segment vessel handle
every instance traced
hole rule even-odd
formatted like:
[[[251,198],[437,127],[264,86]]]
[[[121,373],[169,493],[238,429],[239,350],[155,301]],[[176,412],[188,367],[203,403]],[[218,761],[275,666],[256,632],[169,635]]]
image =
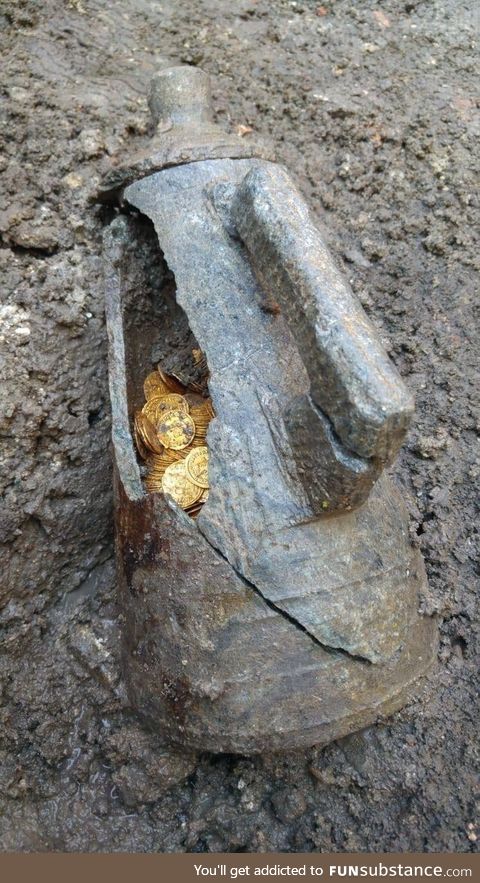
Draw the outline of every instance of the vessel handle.
[[[310,379],[312,401],[328,417],[342,443],[351,451],[364,458],[375,458],[383,464],[391,462],[402,443],[414,410],[413,399],[380,342],[376,331],[350,287],[336,266],[318,228],[313,222],[307,205],[283,168],[273,164],[261,163],[249,171],[236,191],[232,207],[234,224],[249,253],[252,265],[263,289],[278,305],[296,341]]]

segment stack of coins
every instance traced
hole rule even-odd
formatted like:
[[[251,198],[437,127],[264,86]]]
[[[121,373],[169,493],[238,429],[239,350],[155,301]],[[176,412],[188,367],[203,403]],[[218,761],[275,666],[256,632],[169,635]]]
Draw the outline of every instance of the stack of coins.
[[[149,493],[168,493],[192,518],[198,515],[204,502],[208,499],[209,486],[208,475],[208,450],[206,444],[206,436],[209,423],[215,415],[210,398],[205,399],[194,390],[187,388],[176,378],[158,368],[146,377],[144,383],[145,404],[141,410],[135,413],[133,431],[137,451],[146,464],[148,472],[144,482]]]

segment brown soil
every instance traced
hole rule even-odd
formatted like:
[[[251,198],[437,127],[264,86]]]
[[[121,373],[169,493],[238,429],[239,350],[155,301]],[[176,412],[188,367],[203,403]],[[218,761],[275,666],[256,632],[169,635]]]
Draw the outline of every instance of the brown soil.
[[[1,663],[0,846],[3,850],[126,851],[415,851],[476,850],[473,789],[478,769],[476,689],[479,650],[475,614],[477,533],[472,487],[479,474],[475,410],[475,192],[474,145],[480,129],[473,92],[475,3],[449,0],[369,1],[184,0],[160,3],[142,0],[6,0],[2,7],[4,153],[0,219],[0,258],[7,293],[1,303],[2,569],[0,617],[5,633]],[[100,240],[107,213],[88,203],[97,180],[117,150],[134,148],[149,129],[145,93],[153,70],[170,63],[198,64],[213,75],[216,118],[229,129],[244,125],[271,139],[325,225],[332,249],[418,400],[415,422],[394,474],[410,504],[413,535],[422,548],[429,574],[430,594],[425,604],[441,618],[440,667],[416,702],[392,719],[332,745],[295,756],[255,758],[171,755],[157,737],[143,732],[128,709],[118,663],[118,627],[112,547],[111,466]]]

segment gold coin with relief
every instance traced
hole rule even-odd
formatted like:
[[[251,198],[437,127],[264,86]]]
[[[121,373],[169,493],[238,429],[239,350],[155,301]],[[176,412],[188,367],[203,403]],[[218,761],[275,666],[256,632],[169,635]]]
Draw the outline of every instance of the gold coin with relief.
[[[186,471],[189,478],[202,489],[206,489],[209,487],[208,468],[208,450],[206,446],[199,446],[191,450],[185,461]]]
[[[170,495],[183,509],[187,509],[197,502],[202,493],[202,489],[191,481],[186,472],[185,461],[181,460],[171,464],[167,468],[162,478],[162,486],[163,492]]]
[[[181,395],[174,393],[169,393],[160,395],[154,394],[145,404],[142,411],[156,427],[166,412],[173,410],[182,411],[187,414],[189,410],[188,402]]]
[[[175,393],[168,393],[170,394],[163,395],[155,400],[156,404],[156,411],[157,421],[161,418],[166,411],[173,410],[179,410],[188,413],[189,409],[188,403],[182,395]]]
[[[153,371],[145,378],[143,386],[145,397],[147,401],[155,395],[162,395],[170,392],[169,388],[162,379],[158,371]]]
[[[168,449],[181,450],[189,446],[194,437],[195,433],[195,425],[191,417],[182,411],[178,410],[169,410],[163,416],[157,424],[157,431],[160,442]]]

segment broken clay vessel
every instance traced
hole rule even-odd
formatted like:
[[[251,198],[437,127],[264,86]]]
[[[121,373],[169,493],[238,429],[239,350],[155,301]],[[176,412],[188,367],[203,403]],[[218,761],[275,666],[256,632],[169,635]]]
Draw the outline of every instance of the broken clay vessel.
[[[351,289],[334,264],[305,203],[286,171],[272,161],[268,149],[221,132],[212,121],[208,77],[196,68],[180,67],[161,71],[153,81],[150,103],[157,129],[150,150],[107,174],[100,197],[123,208],[105,234],[106,299],[115,466],[115,508],[124,667],[131,703],[144,720],[175,744],[221,752],[281,751],[326,742],[360,728],[401,707],[415,682],[431,667],[436,652],[436,623],[417,611],[426,573],[419,552],[411,546],[403,501],[383,470],[395,457],[412,416],[412,400]],[[209,388],[217,415],[208,428],[210,496],[196,522],[169,498],[144,492],[131,435],[131,414],[141,403],[141,382],[161,352],[172,354],[193,343],[205,353],[210,373]]]

